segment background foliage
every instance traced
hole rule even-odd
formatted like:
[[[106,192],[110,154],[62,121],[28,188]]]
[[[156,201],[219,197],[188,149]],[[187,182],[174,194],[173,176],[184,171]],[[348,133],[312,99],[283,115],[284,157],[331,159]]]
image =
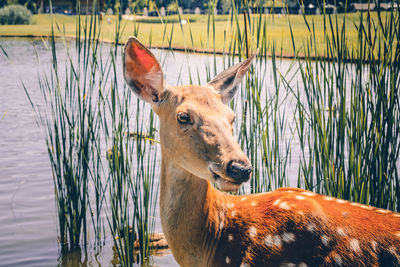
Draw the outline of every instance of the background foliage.
[[[28,24],[31,22],[32,14],[26,7],[19,5],[10,5],[4,7],[0,9],[0,24],[3,25],[13,25],[24,24]]]

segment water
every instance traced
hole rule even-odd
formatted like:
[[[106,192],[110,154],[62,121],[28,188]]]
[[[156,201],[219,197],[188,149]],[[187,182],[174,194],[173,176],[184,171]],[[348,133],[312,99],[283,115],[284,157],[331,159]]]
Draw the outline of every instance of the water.
[[[112,248],[112,240],[107,239],[105,246],[100,249],[88,248],[87,254],[82,253],[62,254],[59,250],[59,246],[57,238],[57,223],[53,180],[43,132],[36,124],[35,115],[21,84],[22,81],[29,90],[34,102],[39,104],[42,100],[37,78],[39,68],[38,57],[42,66],[48,67],[51,60],[51,53],[41,40],[27,39],[6,39],[2,38],[0,44],[8,54],[8,58],[0,53],[0,196],[0,266],[76,266],[81,265],[106,266],[115,265],[117,257]],[[196,55],[187,56],[181,53],[173,53],[161,51],[155,51],[156,56],[162,59],[167,82],[172,85],[189,83],[188,65],[191,66],[193,84],[205,83],[206,71],[205,66],[207,62],[212,62],[212,56]],[[166,250],[152,257],[151,262],[157,266],[177,266],[170,251]],[[63,43],[57,42],[59,62],[63,62],[66,56],[66,51]],[[156,222],[156,232],[162,231],[158,216]],[[222,70],[222,61],[220,58],[216,63],[217,70]],[[297,172],[293,172],[293,182],[297,177]],[[122,72],[120,68],[121,78],[120,84],[123,84],[122,77]],[[284,62],[285,68],[290,64]],[[199,72],[200,81],[198,80],[197,71]],[[271,88],[273,83],[267,83]]]
[[[21,85],[22,80],[37,101],[41,99],[37,81],[38,62],[34,50],[35,45],[41,62],[44,66],[49,61],[51,54],[40,40],[6,39],[0,39],[0,44],[7,52],[11,62],[1,53],[0,58],[0,188],[0,266],[76,266],[82,262],[82,265],[107,266],[114,265],[116,256],[113,252],[111,240],[106,240],[106,246],[99,251],[89,248],[87,255],[77,253],[63,256],[60,252],[57,237],[57,223],[53,179],[43,133],[36,123],[33,110]],[[163,255],[153,257],[154,264],[161,266],[177,266],[170,252],[166,250]],[[156,229],[161,232],[161,227],[158,220]],[[66,52],[60,49],[61,54]]]

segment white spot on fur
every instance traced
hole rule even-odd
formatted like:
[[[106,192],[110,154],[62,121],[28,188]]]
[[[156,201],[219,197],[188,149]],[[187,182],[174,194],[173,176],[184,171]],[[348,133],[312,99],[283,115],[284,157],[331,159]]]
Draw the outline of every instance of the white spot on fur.
[[[363,209],[370,210],[374,209],[374,207],[366,205],[360,204],[359,207]]]
[[[295,241],[295,235],[292,233],[289,232],[282,234],[282,240],[287,243],[290,243]]]
[[[286,203],[288,202],[282,202],[279,206],[281,209],[290,210],[291,209],[290,206]]]
[[[236,210],[234,210],[231,212],[231,216],[234,217],[236,214]]]
[[[332,201],[336,199],[334,198],[329,196],[325,196],[323,199],[328,201]]]
[[[376,253],[377,249],[377,242],[375,241],[371,241],[371,246],[372,248]]]
[[[362,249],[360,249],[360,245],[358,240],[354,238],[352,238],[349,242],[350,249],[354,251],[354,252],[358,252]]]
[[[219,225],[220,232],[221,230],[222,232],[222,230],[224,226],[224,222],[222,220]]]
[[[228,264],[230,264],[231,261],[229,257],[228,256],[225,258],[225,262]]]
[[[278,205],[280,203],[280,199],[276,199],[273,203],[274,206]]]
[[[228,241],[233,241],[234,238],[232,234],[229,234],[228,237]]]
[[[288,190],[285,192],[289,193],[293,193],[295,191],[291,190]]]
[[[275,246],[280,247],[282,244],[282,242],[279,236],[277,235],[273,236],[269,235],[267,235],[264,240],[265,243],[267,247],[271,247]]]
[[[296,264],[295,263],[287,262],[283,262],[279,264],[279,267],[296,267]]]
[[[257,202],[251,202],[251,206],[257,206]]]
[[[389,213],[390,211],[389,210],[381,209],[377,209],[376,211],[380,213]]]
[[[328,247],[329,246],[329,242],[330,240],[328,236],[324,235],[322,235],[321,238],[321,240],[324,246]]]
[[[280,247],[282,244],[282,242],[279,236],[280,235],[276,235],[273,237],[273,241],[275,245],[276,246]]]
[[[303,216],[304,214],[304,212],[300,211],[298,211],[298,214]]]
[[[257,229],[253,226],[252,225],[249,229],[249,233],[251,237],[252,237],[256,236],[257,232]]]
[[[267,235],[264,240],[265,243],[267,247],[272,247],[274,243],[273,242],[273,237],[271,235]]]
[[[359,203],[351,202],[350,205],[355,206],[360,206],[360,204]]]
[[[343,262],[342,263],[342,258],[337,254],[333,257],[337,265],[341,266]]]
[[[242,262],[240,266],[241,267],[250,267],[250,265],[248,263]]]
[[[344,229],[340,227],[338,227],[337,230],[337,232],[340,236],[345,237],[346,235],[346,233]]]
[[[306,231],[313,232],[315,231],[315,225],[311,223],[309,224],[308,224],[306,228],[308,230]]]
[[[400,232],[398,232],[395,234],[399,239],[400,237]]]
[[[337,199],[336,202],[340,204],[343,204],[347,202],[347,201],[341,199]]]
[[[242,196],[241,201],[243,201],[247,199],[247,197],[243,197]]]
[[[231,209],[232,208],[235,206],[234,203],[229,203],[228,202],[227,207]]]
[[[392,214],[394,217],[400,217],[400,214],[396,213]]]
[[[312,197],[313,196],[317,195],[316,194],[312,192],[306,191],[304,192],[301,193],[301,194]]]
[[[305,198],[305,197],[298,195],[295,197],[297,200],[304,200]]]
[[[399,258],[398,253],[397,255],[396,248],[394,246],[390,246],[388,249],[390,253],[396,257],[397,258]],[[399,262],[399,259],[398,260]]]

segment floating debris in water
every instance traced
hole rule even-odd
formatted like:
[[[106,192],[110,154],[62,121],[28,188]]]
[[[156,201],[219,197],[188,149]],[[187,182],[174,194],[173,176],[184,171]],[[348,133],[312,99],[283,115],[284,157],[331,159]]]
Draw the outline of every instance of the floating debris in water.
[[[335,112],[336,110],[336,105],[334,105],[334,107],[333,105],[331,109],[329,106],[326,106],[325,111],[328,112]]]
[[[138,139],[138,138],[147,140],[153,142],[159,143],[159,141],[155,140],[154,139],[154,134],[139,132],[126,132],[125,135],[128,138]]]
[[[143,138],[145,139],[152,138],[152,137],[149,133],[137,132],[126,132],[125,135],[129,138]]]
[[[167,242],[163,233],[153,233],[149,235],[149,248],[153,250],[168,249],[169,247]],[[140,242],[139,240],[135,240],[134,243],[134,248],[138,250],[140,247]],[[123,232],[119,233],[121,234],[119,238],[118,235],[115,239],[117,240],[121,238],[124,238],[125,234]],[[130,235],[134,234],[132,228],[133,227],[129,227],[129,235]]]
[[[169,248],[168,244],[163,233],[152,233],[154,234],[150,234],[149,243],[149,248],[153,250],[165,249]],[[136,240],[134,243],[134,247],[135,249],[139,249],[140,248],[140,244],[139,240]]]
[[[114,159],[114,150],[115,149],[111,148],[107,150],[106,155],[107,160],[111,161],[112,160]],[[118,150],[118,157],[120,156],[120,152]]]

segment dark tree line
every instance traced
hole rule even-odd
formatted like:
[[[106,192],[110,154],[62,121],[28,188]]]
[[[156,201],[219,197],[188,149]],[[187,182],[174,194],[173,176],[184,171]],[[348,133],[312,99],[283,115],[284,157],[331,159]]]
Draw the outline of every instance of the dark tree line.
[[[126,10],[127,8],[139,10],[143,10],[144,7],[150,8],[155,5],[158,7],[162,7],[162,6],[166,8],[170,5],[176,2],[176,0],[98,0],[100,10],[105,11],[110,8],[115,11],[119,9]],[[50,7],[50,0],[0,0],[0,8],[7,5],[18,4],[25,6],[29,9],[34,13],[38,13],[41,8]],[[208,4],[209,1],[201,0],[178,0],[178,5],[185,9],[193,9],[197,7],[201,8],[205,8]],[[61,5],[65,6],[66,1],[62,1],[52,0],[52,4],[54,8],[55,8]],[[72,0],[69,5],[75,9],[77,0]],[[81,0],[81,5],[86,4],[87,0]]]
[[[104,11],[111,9],[115,12],[121,9],[124,13],[127,8],[135,12],[141,12],[145,6],[150,10],[154,9],[156,5],[159,9],[161,7],[168,8],[169,6],[176,5],[176,0],[97,0],[100,11]],[[234,0],[236,7],[240,8],[243,4],[243,1],[247,1],[252,8],[262,8],[267,4],[271,5],[275,1],[286,3],[290,7],[299,6],[300,3],[306,7],[310,5],[319,6],[323,4],[322,0]],[[231,0],[178,0],[178,5],[184,9],[194,9],[198,7],[201,9],[207,9],[211,3],[218,9],[226,13],[231,6]],[[24,5],[34,13],[45,12],[49,10],[50,0],[0,0],[0,8],[6,5],[17,4]],[[342,9],[346,3],[348,7],[353,3],[366,3],[371,0],[326,0],[325,3],[334,5]],[[79,0],[65,1],[52,0],[52,2],[54,9],[60,8],[68,2],[72,12],[72,13],[76,13],[76,5]],[[81,0],[81,5],[86,4],[88,0]],[[89,0],[89,5],[93,4],[93,0]]]

